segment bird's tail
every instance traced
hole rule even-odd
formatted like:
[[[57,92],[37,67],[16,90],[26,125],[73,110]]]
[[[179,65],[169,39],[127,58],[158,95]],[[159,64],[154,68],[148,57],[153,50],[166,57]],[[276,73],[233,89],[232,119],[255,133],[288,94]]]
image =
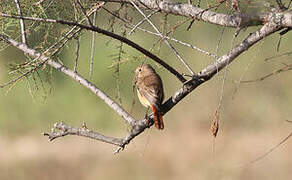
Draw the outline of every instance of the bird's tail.
[[[154,119],[154,123],[156,128],[162,130],[164,129],[163,117],[161,112],[153,105],[151,106],[153,113]]]

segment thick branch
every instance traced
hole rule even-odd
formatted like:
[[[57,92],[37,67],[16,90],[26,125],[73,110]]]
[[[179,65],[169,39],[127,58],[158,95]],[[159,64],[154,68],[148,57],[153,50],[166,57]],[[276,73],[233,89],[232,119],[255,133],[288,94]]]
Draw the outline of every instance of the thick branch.
[[[124,142],[124,140],[120,138],[116,138],[102,135],[102,134],[90,130],[86,127],[77,128],[70,126],[69,126],[61,122],[60,123],[56,123],[55,122],[54,127],[50,133],[44,133],[45,136],[48,136],[50,141],[52,141],[57,138],[62,137],[69,135],[74,135],[81,136],[89,138],[111,144],[116,145],[122,147],[122,145]]]
[[[224,26],[237,28],[238,27],[252,26],[263,25],[271,14],[281,17],[282,25],[284,27],[292,27],[292,11],[273,13],[275,12],[270,12],[262,13],[258,12],[253,14],[245,14],[241,13],[228,15],[228,14],[217,13],[209,10],[207,10],[188,4],[167,1],[147,0],[133,0],[135,4],[141,7],[154,10],[159,10],[163,12],[175,15],[183,16],[192,18],[213,24]],[[130,3],[132,0],[96,0],[97,1],[111,2],[122,3]]]

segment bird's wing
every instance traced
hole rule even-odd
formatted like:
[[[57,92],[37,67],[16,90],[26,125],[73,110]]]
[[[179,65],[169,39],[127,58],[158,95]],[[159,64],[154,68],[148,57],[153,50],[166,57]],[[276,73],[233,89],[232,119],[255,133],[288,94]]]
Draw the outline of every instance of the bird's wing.
[[[140,83],[143,83],[143,85],[140,85],[138,89],[141,95],[145,97],[149,102],[157,107],[159,107],[161,104],[163,100],[163,89],[162,82],[159,76],[148,76]]]

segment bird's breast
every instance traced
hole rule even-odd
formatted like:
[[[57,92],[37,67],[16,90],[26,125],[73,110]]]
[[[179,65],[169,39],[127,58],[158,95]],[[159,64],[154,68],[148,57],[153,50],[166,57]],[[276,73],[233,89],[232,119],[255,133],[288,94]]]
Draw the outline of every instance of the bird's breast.
[[[147,107],[151,106],[150,102],[145,98],[147,97],[142,96],[137,88],[137,92],[139,100],[143,106]]]

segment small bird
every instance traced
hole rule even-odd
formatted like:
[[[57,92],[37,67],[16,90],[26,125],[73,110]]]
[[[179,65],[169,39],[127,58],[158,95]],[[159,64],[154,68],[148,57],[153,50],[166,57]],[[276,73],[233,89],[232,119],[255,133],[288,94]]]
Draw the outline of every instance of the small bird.
[[[160,109],[164,98],[164,94],[162,81],[160,77],[152,67],[151,65],[147,64],[141,64],[136,68],[135,73],[134,83],[137,88],[138,96],[140,103],[146,107],[151,107],[153,114],[154,118],[153,118],[156,129],[157,128],[161,130],[164,129],[164,125],[162,115],[161,109]]]

